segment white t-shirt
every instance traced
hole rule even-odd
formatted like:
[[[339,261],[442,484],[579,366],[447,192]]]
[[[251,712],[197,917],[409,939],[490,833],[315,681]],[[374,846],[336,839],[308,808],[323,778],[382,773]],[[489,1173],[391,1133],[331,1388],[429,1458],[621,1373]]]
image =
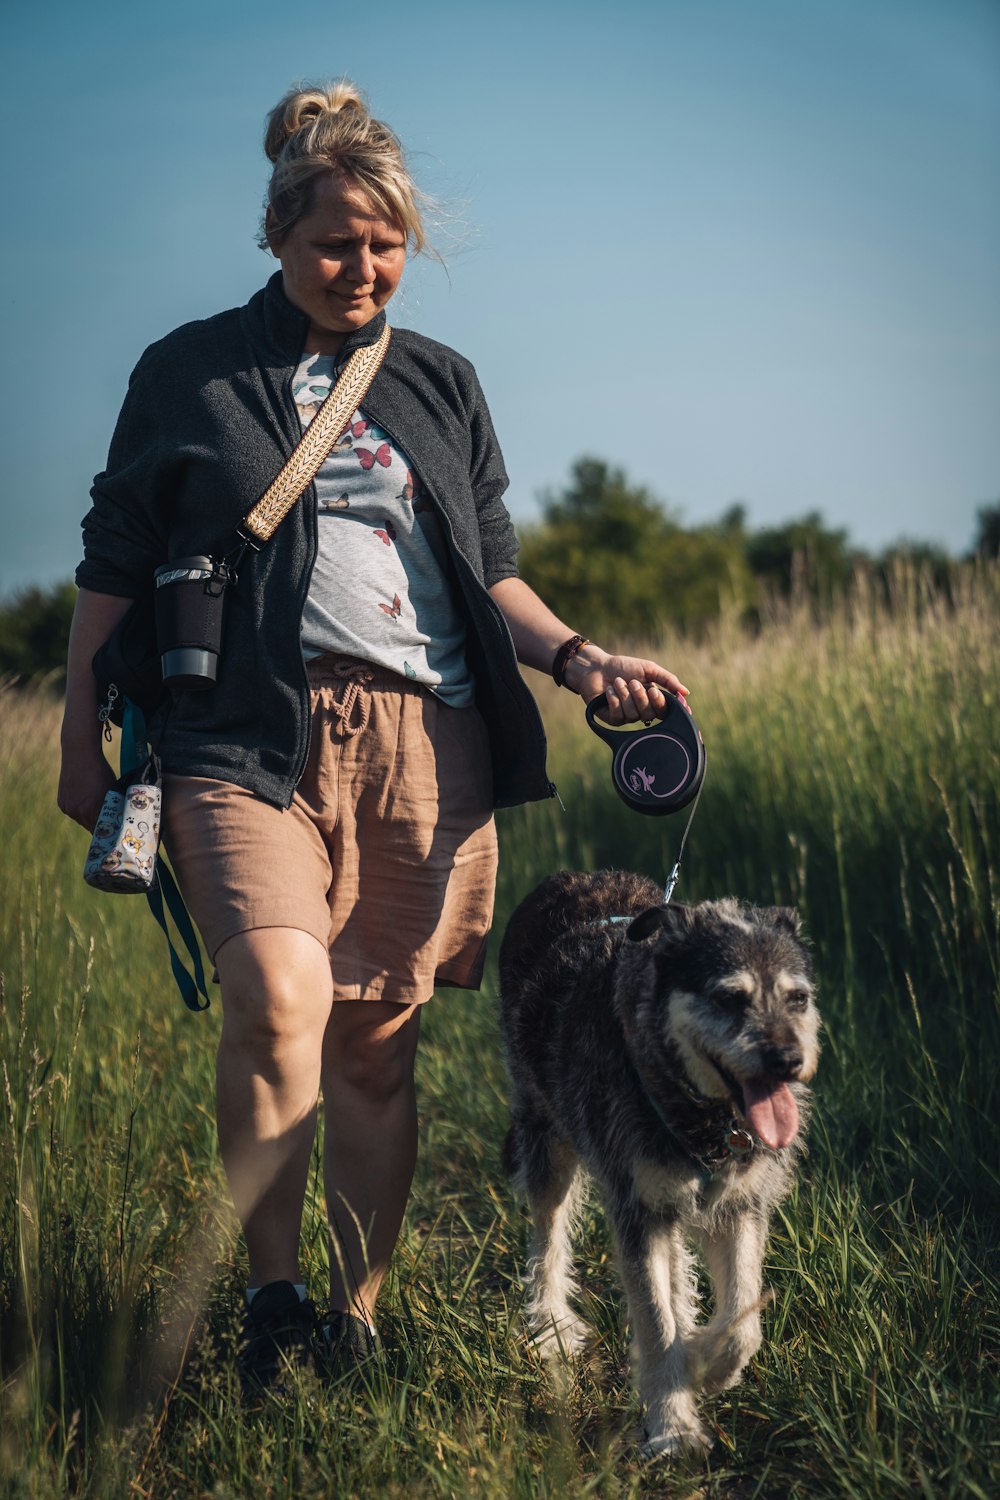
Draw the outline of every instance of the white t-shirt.
[[[448,704],[461,708],[474,702],[474,682],[465,657],[466,630],[448,581],[446,548],[439,521],[405,452],[367,418],[361,407],[316,476],[319,547],[302,621],[303,648],[307,658],[326,651],[357,657],[388,668],[431,689]],[[336,362],[333,356],[307,355],[293,377],[293,394],[303,429],[307,427],[336,379]]]

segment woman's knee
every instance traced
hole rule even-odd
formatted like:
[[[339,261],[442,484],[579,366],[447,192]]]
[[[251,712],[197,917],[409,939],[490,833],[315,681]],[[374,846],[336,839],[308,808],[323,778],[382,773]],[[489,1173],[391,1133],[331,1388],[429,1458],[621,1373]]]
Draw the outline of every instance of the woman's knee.
[[[327,954],[313,936],[295,929],[255,929],[230,939],[219,949],[216,960],[220,980],[225,1028],[237,1032],[243,1042],[268,1050],[290,1043],[307,1041],[318,1048],[328,1020],[332,999],[332,984]]]
[[[411,1089],[420,1020],[420,1006],[405,1007],[379,1002],[338,1002],[333,1006],[324,1044],[324,1091],[335,1105],[337,1091],[345,1089],[375,1104],[388,1103],[402,1091]]]

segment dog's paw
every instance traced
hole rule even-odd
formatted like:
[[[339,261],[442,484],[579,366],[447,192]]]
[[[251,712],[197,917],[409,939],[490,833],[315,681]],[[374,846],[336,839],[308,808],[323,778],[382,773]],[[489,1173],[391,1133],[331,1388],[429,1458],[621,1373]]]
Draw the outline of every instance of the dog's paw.
[[[689,1427],[653,1432],[647,1429],[641,1431],[638,1443],[639,1456],[646,1461],[675,1457],[696,1457],[705,1455],[712,1446],[712,1440],[705,1428],[699,1423]]]
[[[692,1391],[686,1389],[675,1389],[661,1393],[653,1399],[647,1398],[644,1404],[644,1430],[641,1451],[646,1458],[678,1456],[702,1456],[710,1449],[712,1440],[697,1411]]]
[[[580,1354],[592,1336],[592,1329],[582,1320],[573,1314],[544,1324],[536,1325],[530,1341],[533,1348],[547,1361],[556,1361],[570,1359]]]
[[[712,1322],[701,1329],[684,1345],[689,1378],[692,1386],[711,1395],[729,1388],[738,1382],[745,1366],[761,1344],[761,1333],[759,1320],[741,1320],[735,1324],[718,1323]]]

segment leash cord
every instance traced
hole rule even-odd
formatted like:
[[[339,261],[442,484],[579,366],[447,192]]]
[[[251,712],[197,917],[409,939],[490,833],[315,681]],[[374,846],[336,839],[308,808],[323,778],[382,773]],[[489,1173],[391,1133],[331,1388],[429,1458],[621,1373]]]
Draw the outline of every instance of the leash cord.
[[[675,888],[679,880],[682,857],[688,836],[700,799],[704,785],[704,778],[703,778],[689,813],[680,844],[677,857],[666,883],[664,890],[664,905],[669,905]]]

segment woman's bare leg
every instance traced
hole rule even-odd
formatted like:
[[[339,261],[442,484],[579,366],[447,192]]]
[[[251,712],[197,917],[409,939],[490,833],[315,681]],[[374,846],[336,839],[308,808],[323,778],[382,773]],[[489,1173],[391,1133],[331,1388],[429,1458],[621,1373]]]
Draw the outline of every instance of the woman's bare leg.
[[[323,1045],[323,1083],[325,1130],[324,1177],[331,1236],[331,1307],[370,1319],[397,1238],[411,1185],[417,1150],[417,1118],[413,1071],[422,1007],[370,1001],[346,1001],[333,1004]]]
[[[315,1128],[322,1042],[333,1000],[328,952],[312,935],[292,928],[260,928],[232,937],[218,950],[217,963],[222,993],[223,1021],[217,1064],[217,1116],[220,1147],[236,1211],[244,1230],[249,1257],[250,1284],[259,1286],[275,1280],[299,1281],[298,1253],[301,1218]]]

